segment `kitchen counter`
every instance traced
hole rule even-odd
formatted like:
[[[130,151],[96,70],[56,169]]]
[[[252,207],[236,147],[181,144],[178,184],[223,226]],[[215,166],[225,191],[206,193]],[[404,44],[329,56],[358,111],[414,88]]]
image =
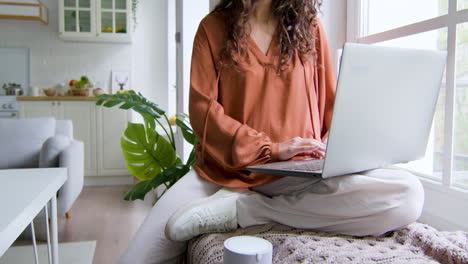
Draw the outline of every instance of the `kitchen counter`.
[[[18,96],[15,98],[19,101],[96,101],[97,99],[96,97],[92,96]]]

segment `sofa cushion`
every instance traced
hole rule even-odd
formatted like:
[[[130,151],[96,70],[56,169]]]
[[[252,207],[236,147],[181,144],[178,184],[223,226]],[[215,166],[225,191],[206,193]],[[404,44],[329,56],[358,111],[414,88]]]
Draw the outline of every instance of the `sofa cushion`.
[[[55,134],[55,119],[51,118],[35,118],[31,119],[0,119],[0,169],[13,168],[37,168],[39,164],[39,154],[43,144],[47,139]]]
[[[72,140],[71,138],[64,136],[54,136],[47,139],[43,145],[39,155],[39,168],[59,167],[59,157],[62,152],[69,146]]]

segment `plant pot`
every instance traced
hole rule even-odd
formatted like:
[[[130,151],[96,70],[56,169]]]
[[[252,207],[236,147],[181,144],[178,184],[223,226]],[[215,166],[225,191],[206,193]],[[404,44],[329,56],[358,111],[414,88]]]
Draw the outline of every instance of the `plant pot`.
[[[74,88],[70,90],[72,91],[71,92],[73,96],[88,96],[89,94],[89,93],[88,89],[82,89]]]

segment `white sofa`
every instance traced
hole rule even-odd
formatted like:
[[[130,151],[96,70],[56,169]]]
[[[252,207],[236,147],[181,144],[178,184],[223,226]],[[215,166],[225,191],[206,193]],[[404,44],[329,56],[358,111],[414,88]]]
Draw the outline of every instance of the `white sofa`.
[[[70,210],[73,204],[81,192],[83,187],[84,169],[84,143],[73,139],[73,126],[71,120],[56,120],[52,118],[34,118],[32,119],[0,119],[0,169],[34,168],[57,167],[64,167],[68,169],[68,178],[64,185],[59,191],[57,199],[57,209],[59,215],[63,215]]]

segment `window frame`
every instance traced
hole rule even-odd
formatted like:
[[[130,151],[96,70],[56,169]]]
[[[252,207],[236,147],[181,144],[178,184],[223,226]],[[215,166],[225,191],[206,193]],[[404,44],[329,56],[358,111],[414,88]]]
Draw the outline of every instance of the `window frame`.
[[[432,211],[426,214],[426,222],[431,222],[436,224],[440,228],[447,229],[460,228],[468,231],[468,225],[456,220],[452,221],[454,217],[462,217],[461,221],[468,219],[468,213],[460,213],[455,211],[463,208],[463,204],[468,204],[468,189],[462,189],[453,184],[453,178],[452,178],[454,158],[455,119],[456,79],[457,25],[468,22],[468,9],[461,10],[457,10],[457,6],[458,0],[448,0],[448,14],[436,17],[377,33],[361,37],[362,32],[367,32],[363,25],[362,21],[367,19],[365,15],[367,7],[366,0],[347,0],[347,18],[346,41],[350,42],[366,44],[373,44],[398,38],[405,37],[443,28],[447,28],[447,50],[446,87],[444,117],[444,151],[442,177],[442,181],[435,181],[431,176],[412,171],[419,176],[426,190],[426,200],[432,200],[432,204],[426,205]],[[450,199],[454,199],[460,203],[458,205],[445,206]],[[446,210],[438,216],[436,212]]]

